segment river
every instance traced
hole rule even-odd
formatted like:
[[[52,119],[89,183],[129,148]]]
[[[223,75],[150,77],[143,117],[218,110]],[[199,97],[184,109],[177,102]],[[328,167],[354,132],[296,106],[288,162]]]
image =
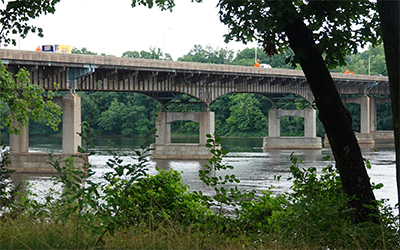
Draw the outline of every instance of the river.
[[[291,176],[289,169],[291,164],[290,157],[292,151],[298,159],[304,160],[304,168],[315,167],[319,173],[329,164],[334,164],[333,158],[327,161],[321,158],[331,154],[330,149],[314,150],[271,150],[264,152],[262,148],[262,138],[223,138],[223,147],[229,151],[228,155],[223,158],[223,163],[231,165],[235,168],[226,172],[234,175],[241,181],[238,185],[240,189],[255,190],[259,193],[274,185],[273,192],[277,194],[288,191],[292,183],[288,178]],[[370,160],[372,168],[367,170],[372,182],[385,184],[383,188],[374,192],[378,199],[389,199],[389,205],[394,206],[397,202],[397,193],[395,177],[395,155],[393,146],[383,146],[378,149],[363,149],[363,157]],[[128,155],[134,155],[133,150],[137,149],[144,140],[139,138],[125,137],[115,137],[111,138],[95,138],[95,150],[100,153],[90,157],[90,162],[94,165],[93,169],[96,173],[94,179],[100,181],[102,174],[109,170],[105,163],[110,156],[106,151],[110,148],[109,141],[118,146],[120,151]],[[209,191],[198,177],[198,171],[205,168],[206,161],[160,160],[150,161],[149,168],[149,173],[153,174],[157,172],[156,167],[167,170],[171,168],[182,173],[183,182],[189,186],[191,190],[198,190]],[[23,178],[29,182],[36,193],[45,193],[50,187],[54,188],[50,175],[28,174],[13,174],[12,179],[17,183]],[[61,152],[61,137],[31,137],[29,152]],[[173,138],[171,142],[191,142],[194,138]],[[129,157],[125,157],[126,162],[135,162]],[[275,176],[281,176],[280,181],[276,180]]]

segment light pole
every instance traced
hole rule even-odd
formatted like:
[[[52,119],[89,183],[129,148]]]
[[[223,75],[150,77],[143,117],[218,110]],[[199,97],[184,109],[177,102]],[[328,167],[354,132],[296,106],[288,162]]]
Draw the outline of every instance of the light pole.
[[[257,46],[255,46],[255,63],[257,63]]]
[[[368,71],[368,75],[370,75],[370,59],[376,56],[374,55],[373,55],[369,57],[369,62]]]

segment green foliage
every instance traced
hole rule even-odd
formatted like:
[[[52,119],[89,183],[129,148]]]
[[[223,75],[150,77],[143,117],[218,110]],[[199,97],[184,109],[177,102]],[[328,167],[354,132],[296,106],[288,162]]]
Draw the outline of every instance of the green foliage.
[[[102,92],[98,98],[98,112],[99,117],[93,121],[92,127],[98,131],[101,135],[139,135],[144,136],[150,132],[152,125],[152,119],[159,108],[159,104],[152,99],[138,93],[118,92]],[[91,97],[92,99],[95,93],[84,92],[80,92],[82,111],[82,120],[89,116],[91,111]]]
[[[377,105],[377,130],[393,130],[393,116],[392,112],[391,103],[382,103]]]
[[[267,64],[271,66],[273,68],[283,68],[290,69],[291,65],[286,63],[286,59],[293,55],[293,53],[290,49],[285,51],[284,54],[282,54],[270,56],[265,53],[262,48],[257,48],[257,58],[260,59],[260,63],[263,64]],[[231,64],[245,66],[253,66],[255,63],[255,48],[247,48],[245,49],[237,52],[235,59],[233,60]]]
[[[370,75],[378,75],[387,76],[386,62],[384,53],[383,44],[374,47],[370,45],[368,49],[361,53],[357,53],[346,56],[345,61],[345,65],[336,68],[331,70],[333,72],[344,73],[348,69],[355,74],[359,74],[368,75],[368,71],[370,68]]]
[[[380,41],[379,31],[374,28],[379,26],[378,16],[376,10],[376,3],[371,2],[347,1],[336,1],[327,3],[320,1],[272,1],[262,2],[236,1],[220,1],[218,5],[220,9],[219,13],[221,22],[227,25],[230,33],[225,36],[227,42],[231,40],[241,41],[244,43],[255,40],[259,43],[263,45],[264,50],[271,56],[279,52],[283,54],[289,46],[285,31],[285,24],[293,22],[293,20],[305,20],[307,26],[313,34],[313,39],[316,43],[317,48],[321,55],[323,54],[326,64],[333,68],[336,66],[345,64],[345,56],[352,53],[356,53],[359,47],[363,46],[368,42],[377,45]],[[287,59],[293,64],[298,63],[300,58],[304,55],[298,54]]]
[[[25,39],[30,32],[34,33],[37,32],[40,37],[43,37],[43,30],[33,25],[30,25],[29,21],[38,17],[43,14],[54,13],[55,11],[55,5],[61,0],[46,0],[24,1],[9,1],[1,0],[2,4],[5,8],[0,10],[0,22],[1,26],[0,37],[0,44],[6,46],[10,44],[16,45],[16,40],[9,37],[12,34],[20,34],[18,35]]]
[[[13,205],[15,212],[0,217],[0,248],[19,248],[28,246],[32,248],[89,248],[104,249],[113,248],[110,244],[117,244],[118,248],[153,248],[157,245],[161,248],[183,246],[202,249],[209,245],[213,249],[251,249],[276,248],[317,249],[321,248],[350,249],[391,249],[398,248],[397,221],[392,209],[383,205],[383,201],[379,202],[381,209],[382,224],[367,223],[360,225],[353,224],[351,218],[352,210],[347,208],[348,197],[342,192],[342,185],[337,172],[332,166],[328,166],[319,173],[315,167],[302,168],[303,162],[291,155],[292,164],[290,168],[293,184],[288,193],[274,195],[272,187],[258,195],[253,191],[239,190],[235,184],[240,181],[232,174],[223,174],[222,171],[232,171],[233,167],[223,163],[222,158],[227,152],[220,147],[221,140],[208,135],[207,145],[213,156],[203,170],[199,171],[199,178],[214,191],[208,196],[199,191],[190,192],[178,172],[161,170],[154,176],[147,175],[147,166],[150,150],[144,145],[141,149],[136,151],[136,164],[124,163],[123,155],[110,151],[113,156],[106,164],[111,170],[105,173],[101,182],[93,183],[89,177],[92,173],[90,163],[82,169],[75,168],[73,158],[68,158],[61,164],[55,161],[54,165],[59,172],[58,180],[63,184],[63,190],[58,201],[47,196],[45,205],[33,201],[26,195],[22,194],[22,199]],[[84,123],[82,136],[87,139],[87,132],[91,133],[89,123]],[[10,240],[19,234],[18,241]],[[24,220],[30,225],[25,228]],[[374,188],[379,188],[383,185],[377,184]],[[50,235],[58,234],[56,238]]]
[[[145,113],[146,109],[144,106],[127,105],[116,100],[112,101],[110,107],[106,110],[102,112],[98,122],[99,128],[101,128],[105,133],[110,134],[132,135],[139,134],[144,134],[148,133],[148,127],[151,125],[149,120]]]
[[[46,125],[51,126],[55,131],[60,121],[61,108],[51,101],[54,95],[52,91],[47,91],[47,100],[44,100],[43,96],[45,91],[39,85],[30,84],[29,74],[25,69],[21,69],[15,76],[16,80],[14,81],[11,73],[7,72],[5,65],[1,64],[0,67],[0,90],[1,88],[0,97],[0,108],[6,103],[12,112],[12,113],[1,114],[1,127],[4,126],[8,128],[9,132],[18,134],[22,127],[28,125],[29,120],[40,121],[42,119],[46,121]],[[13,124],[13,121],[19,121],[18,125]]]
[[[7,207],[9,207],[15,200],[16,196],[20,189],[20,186],[14,186],[10,178],[11,174],[16,171],[10,169],[6,166],[9,166],[10,162],[8,155],[9,155],[9,150],[7,150],[5,145],[1,139],[0,137],[0,214],[5,211]]]
[[[71,53],[74,54],[79,54],[94,55],[98,55],[98,53],[97,52],[93,52],[86,49],[88,48],[84,47],[80,50],[75,47],[74,47],[71,49]],[[101,53],[100,56],[116,57],[114,56],[116,55],[108,55],[104,53]]]
[[[209,105],[209,109],[215,113],[215,124],[216,134],[221,136],[229,134],[227,133],[232,129],[227,124],[226,120],[229,118],[230,114],[230,96],[236,94],[227,94],[220,97],[215,100]]]
[[[199,123],[191,121],[175,121],[171,123],[171,130],[174,135],[189,135],[198,136],[199,134]]]
[[[65,158],[62,163],[57,159],[51,163],[59,173],[57,177],[58,181],[63,184],[64,188],[58,203],[64,207],[58,219],[65,225],[72,221],[76,229],[76,248],[79,248],[82,241],[83,233],[90,233],[89,244],[95,246],[103,242],[103,238],[108,233],[113,237],[116,230],[144,224],[158,224],[171,221],[184,223],[188,224],[209,213],[208,209],[202,206],[197,196],[187,192],[188,188],[183,184],[179,173],[174,171],[162,171],[154,176],[147,176],[148,157],[150,152],[149,146],[151,137],[147,136],[146,144],[136,151],[136,157],[131,157],[138,162],[134,164],[125,164],[123,158],[113,151],[109,152],[114,156],[106,162],[110,170],[103,175],[103,183],[94,183],[90,178],[94,174],[91,164],[86,161],[85,165],[81,168],[76,167],[74,163],[76,157],[86,160],[82,155]],[[94,131],[91,127],[97,116],[98,98],[94,99],[91,114],[87,122],[82,122],[82,131],[80,135],[85,143],[85,148],[79,148],[79,152],[88,156],[94,153],[89,150],[92,146],[92,135]],[[154,127],[150,134],[154,133]]]
[[[300,117],[295,117],[288,116],[280,118],[281,136],[304,136],[304,118]]]
[[[213,49],[212,45],[208,45],[204,48],[200,45],[194,45],[194,48],[190,50],[190,52],[182,57],[178,58],[178,61],[193,62],[205,63],[220,64],[231,64],[234,58],[234,51],[222,48]]]
[[[131,210],[135,210],[134,213],[123,213],[125,219],[135,220],[134,224],[131,221],[130,225],[135,225],[141,222],[148,221],[152,221],[161,224],[173,222],[179,224],[189,225],[208,215],[211,211],[203,206],[201,204],[197,196],[188,192],[188,187],[182,183],[181,174],[173,170],[168,171],[163,170],[159,170],[159,173],[153,176],[148,176],[140,181],[131,186],[127,192],[123,197],[130,197],[133,201],[130,207]]]
[[[92,138],[95,133],[91,126],[93,122],[97,117],[97,101],[98,94],[96,94],[92,104],[90,116],[81,125],[83,131],[79,134],[84,143],[84,148],[78,146],[78,152],[82,154],[65,157],[62,161],[53,157],[52,152],[50,155],[50,160],[49,164],[53,166],[58,173],[56,180],[63,185],[63,191],[60,200],[57,202],[65,208],[57,219],[65,225],[72,216],[76,230],[76,248],[78,249],[82,240],[82,234],[83,230],[92,234],[91,241],[96,235],[100,235],[98,242],[104,234],[102,231],[103,227],[96,226],[97,218],[96,219],[92,211],[99,211],[100,205],[98,197],[100,196],[99,191],[98,184],[88,179],[95,174],[92,169],[88,157],[95,153],[91,150],[94,147]],[[75,166],[76,158],[83,162],[83,166]]]
[[[277,232],[283,239],[290,238],[296,244],[305,240],[309,247],[316,246],[321,246],[339,248],[356,248],[360,249],[369,248],[391,248],[384,244],[391,241],[396,241],[397,218],[393,214],[388,215],[387,210],[393,210],[381,204],[382,215],[386,221],[380,225],[368,222],[363,225],[359,225],[351,223],[352,210],[348,208],[347,204],[353,197],[347,197],[342,190],[342,185],[339,176],[338,171],[330,165],[322,170],[322,174],[317,174],[316,170],[313,166],[306,169],[299,167],[304,163],[292,155],[291,157],[292,163],[290,169],[293,176],[293,185],[286,199],[291,203],[285,203],[285,212],[283,213],[279,210],[271,215],[269,222],[273,230]],[[381,185],[375,185],[375,189],[383,186]]]
[[[353,130],[356,132],[360,132],[360,105],[353,103],[344,103],[345,108],[348,110],[349,110],[352,120],[352,122]]]
[[[270,101],[264,97],[260,95],[245,93],[231,93],[220,97],[211,103],[209,107],[211,111],[215,112],[215,125],[217,134],[223,136],[265,136],[268,132],[268,111],[272,105]]]
[[[167,53],[164,54],[160,48],[154,47],[150,47],[150,51],[145,51],[143,50],[139,52],[137,51],[127,51],[123,53],[121,57],[126,58],[139,58],[144,59],[163,60],[172,60],[171,54]]]
[[[83,47],[80,51],[78,48],[74,47],[71,49],[71,53],[74,54],[79,54],[94,55],[99,55],[95,52],[90,51],[85,47]]]
[[[229,134],[234,134],[238,132],[240,133],[259,132],[266,134],[267,132],[266,128],[268,127],[268,120],[261,111],[259,107],[259,101],[255,98],[255,94],[236,94],[230,96],[230,116],[226,121],[227,125],[231,127]]]
[[[199,173],[200,180],[213,189],[216,194],[211,197],[206,196],[200,191],[194,193],[200,196],[208,207],[213,207],[217,209],[219,217],[221,216],[223,211],[224,206],[233,206],[236,213],[239,213],[241,205],[246,203],[253,198],[255,191],[252,191],[248,193],[240,191],[236,185],[228,189],[227,188],[227,184],[233,184],[241,182],[234,174],[228,175],[219,175],[220,171],[224,171],[229,169],[233,169],[233,166],[227,165],[222,163],[222,157],[226,155],[227,151],[221,148],[222,140],[216,136],[215,140],[212,135],[207,134],[207,142],[206,147],[210,149],[210,153],[212,154],[212,158],[208,162],[210,163],[205,165],[206,170],[200,170]]]
[[[29,123],[28,128],[29,126],[29,135],[48,135],[61,134],[62,127],[62,123],[59,123],[57,127],[57,130],[55,130],[50,127],[46,125],[46,121],[42,119],[43,120],[41,120],[37,122],[30,120]],[[61,116],[60,114],[60,118],[61,120]]]

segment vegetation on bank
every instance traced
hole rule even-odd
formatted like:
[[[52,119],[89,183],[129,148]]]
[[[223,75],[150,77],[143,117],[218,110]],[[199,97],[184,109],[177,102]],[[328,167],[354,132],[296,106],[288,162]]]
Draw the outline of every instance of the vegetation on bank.
[[[219,147],[221,140],[209,137],[207,146],[214,156],[203,170],[199,171],[199,179],[213,191],[208,195],[198,191],[191,192],[183,183],[179,172],[161,170],[154,176],[147,175],[147,161],[150,151],[145,147],[135,153],[136,164],[125,163],[120,155],[114,154],[106,164],[109,169],[102,177],[101,182],[94,182],[90,177],[94,174],[89,163],[82,170],[72,164],[73,158],[66,159],[63,166],[56,160],[51,163],[59,172],[54,181],[62,186],[60,193],[53,190],[46,191],[44,202],[39,202],[36,198],[39,194],[27,190],[19,190],[20,199],[14,200],[11,196],[14,189],[7,185],[8,189],[1,193],[1,200],[9,202],[0,204],[0,249],[203,249],[346,249],[394,249],[399,247],[398,221],[391,208],[385,205],[384,201],[379,201],[381,224],[367,223],[357,224],[353,222],[353,210],[348,208],[347,204],[352,198],[345,195],[337,172],[332,166],[328,166],[319,174],[314,167],[307,167],[293,155],[290,169],[292,176],[292,185],[289,192],[277,195],[273,193],[274,187],[259,193],[237,189],[236,183],[241,182],[233,175],[227,175],[223,172],[234,167],[222,163],[222,157],[226,152]],[[84,151],[92,155],[89,135],[93,130],[83,122],[83,139],[87,142]],[[373,188],[381,188],[380,183]]]

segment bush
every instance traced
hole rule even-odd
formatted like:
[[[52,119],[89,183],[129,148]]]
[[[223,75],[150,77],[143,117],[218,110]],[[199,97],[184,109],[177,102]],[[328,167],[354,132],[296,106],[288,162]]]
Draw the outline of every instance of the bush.
[[[182,179],[179,172],[172,170],[167,171],[163,170],[159,170],[158,174],[153,176],[149,176],[134,184],[128,191],[126,195],[132,199],[135,205],[137,214],[128,216],[134,219],[137,215],[141,217],[141,221],[153,221],[156,223],[163,223],[165,220],[169,223],[181,223],[187,225],[198,221],[211,213],[212,211],[201,205],[198,196],[188,192],[188,187],[182,183]]]

